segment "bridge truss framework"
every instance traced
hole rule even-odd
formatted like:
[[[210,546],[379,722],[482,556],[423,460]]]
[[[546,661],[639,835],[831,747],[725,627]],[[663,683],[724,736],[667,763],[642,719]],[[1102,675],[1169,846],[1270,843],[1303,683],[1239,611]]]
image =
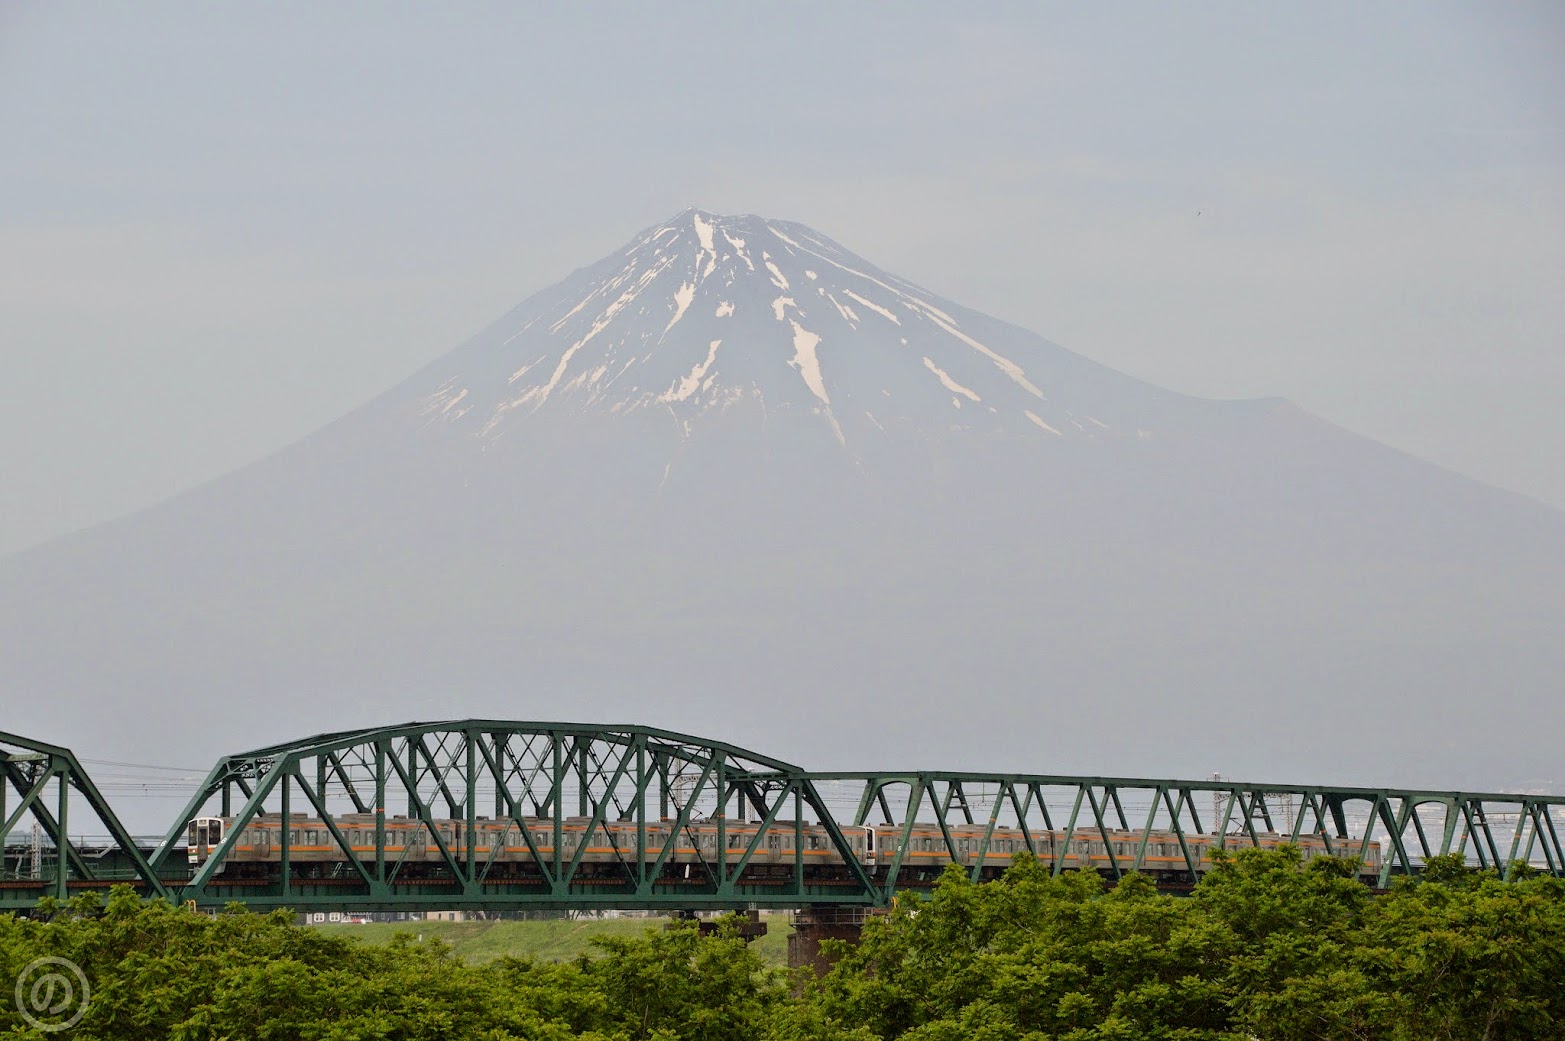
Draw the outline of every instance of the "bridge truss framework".
[[[83,889],[102,889],[122,881],[136,885],[149,895],[172,900],[172,891],[163,884],[70,749],[0,731],[0,887],[0,906],[15,905],[33,906],[44,897],[62,900]],[[108,840],[91,847],[69,840],[70,828],[79,826],[84,813]],[[16,841],[26,826],[25,841]]]
[[[1241,782],[945,772],[816,773],[739,747],[648,727],[468,720],[346,730],[221,758],[153,850],[139,850],[68,749],[1,733],[0,849],[7,851],[0,906],[31,907],[41,898],[128,880],[146,894],[213,908],[237,900],[257,909],[369,911],[443,909],[639,908],[679,910],[885,905],[899,889],[926,887],[950,862],[966,865],[975,880],[995,874],[1011,851],[1029,849],[1056,874],[1090,865],[1112,878],[1156,867],[1161,884],[1192,886],[1203,870],[1200,848],[1232,849],[1312,838],[1334,855],[1364,858],[1375,843],[1381,858],[1373,882],[1419,873],[1429,857],[1459,852],[1469,864],[1511,876],[1520,863],[1565,878],[1565,796],[1254,784]],[[272,864],[247,863],[240,841],[250,825],[317,829],[320,855],[295,855],[285,840]],[[75,800],[83,801],[111,837],[113,870],[97,869],[83,850],[66,840]],[[29,813],[65,862],[25,865],[16,850],[15,827]],[[230,826],[198,864],[188,861],[188,825],[204,815],[225,818]],[[884,837],[868,863],[861,855],[865,827]],[[1087,839],[1101,842],[1098,863],[1072,852]],[[527,848],[524,857],[500,856],[512,836]],[[502,828],[507,839],[485,844],[482,829]],[[20,800],[7,812],[8,791]]]

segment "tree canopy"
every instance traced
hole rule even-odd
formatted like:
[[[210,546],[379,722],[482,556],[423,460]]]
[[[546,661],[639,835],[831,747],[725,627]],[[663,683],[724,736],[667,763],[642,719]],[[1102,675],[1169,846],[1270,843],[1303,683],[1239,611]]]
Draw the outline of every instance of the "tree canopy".
[[[1025,854],[999,880],[978,884],[953,866],[929,896],[906,895],[866,924],[861,944],[836,946],[837,964],[820,978],[766,968],[731,926],[703,938],[693,927],[648,930],[640,939],[600,938],[590,954],[562,963],[508,958],[481,966],[465,964],[444,945],[407,936],[381,948],[295,926],[288,914],[253,915],[236,908],[215,916],[137,899],[127,888],[47,907],[39,918],[0,917],[2,991],[39,957],[64,957],[79,966],[92,987],[90,1004],[67,1037],[127,1041],[146,1039],[527,1039],[531,1041],[1055,1041],[1254,1039],[1296,1040],[1565,1039],[1565,881],[1527,876],[1508,882],[1446,860],[1376,896],[1355,880],[1352,862],[1302,858],[1287,848],[1225,856],[1188,898],[1163,895],[1138,875],[1111,887],[1093,873],[1053,875]],[[0,1002],[0,1037],[45,1037],[4,993]]]

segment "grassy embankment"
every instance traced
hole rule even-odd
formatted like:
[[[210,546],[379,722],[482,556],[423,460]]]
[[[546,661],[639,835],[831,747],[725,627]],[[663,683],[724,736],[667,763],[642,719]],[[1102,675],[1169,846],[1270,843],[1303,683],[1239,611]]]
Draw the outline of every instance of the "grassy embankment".
[[[648,928],[663,929],[667,919],[657,918],[442,922],[438,921],[318,925],[311,927],[328,934],[354,938],[370,944],[386,944],[399,932],[445,941],[468,964],[479,964],[506,956],[526,957],[551,961],[568,959],[590,951],[590,940],[599,936],[641,937]],[[756,954],[770,965],[786,965],[787,937],[792,931],[787,914],[762,915],[769,927],[767,935],[751,943]]]

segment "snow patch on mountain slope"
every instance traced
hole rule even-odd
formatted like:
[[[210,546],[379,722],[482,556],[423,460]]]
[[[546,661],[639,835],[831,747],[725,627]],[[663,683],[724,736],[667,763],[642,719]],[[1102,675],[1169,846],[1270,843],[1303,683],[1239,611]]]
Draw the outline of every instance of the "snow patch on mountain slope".
[[[900,325],[900,320],[894,313],[878,304],[864,298],[850,289],[844,289],[844,295],[854,300],[870,310],[884,317],[894,324]]]
[[[1039,427],[1056,436],[1063,436],[1060,431],[1047,423],[1035,413],[1031,411],[1024,410],[1024,415],[1031,421]]]
[[[682,378],[677,386],[659,399],[663,403],[688,400],[702,385],[707,373],[715,362],[718,349],[721,343],[721,339],[713,339],[710,344],[707,355],[704,360],[691,369],[689,374]]]
[[[675,312],[664,330],[664,337],[678,323],[694,299],[696,285],[692,283],[683,283],[674,295],[676,307]]]
[[[945,371],[938,366],[928,357],[923,357],[923,364],[934,374],[945,388],[955,394],[959,394],[974,402],[980,402],[981,398],[976,393],[952,379]]]

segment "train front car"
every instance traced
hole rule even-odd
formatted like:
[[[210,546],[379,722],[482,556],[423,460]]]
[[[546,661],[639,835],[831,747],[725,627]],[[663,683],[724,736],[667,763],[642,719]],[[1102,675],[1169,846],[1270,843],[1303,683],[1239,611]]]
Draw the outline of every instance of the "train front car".
[[[187,826],[187,860],[193,867],[203,864],[220,846],[227,831],[227,824],[225,818],[215,817],[196,817]]]

